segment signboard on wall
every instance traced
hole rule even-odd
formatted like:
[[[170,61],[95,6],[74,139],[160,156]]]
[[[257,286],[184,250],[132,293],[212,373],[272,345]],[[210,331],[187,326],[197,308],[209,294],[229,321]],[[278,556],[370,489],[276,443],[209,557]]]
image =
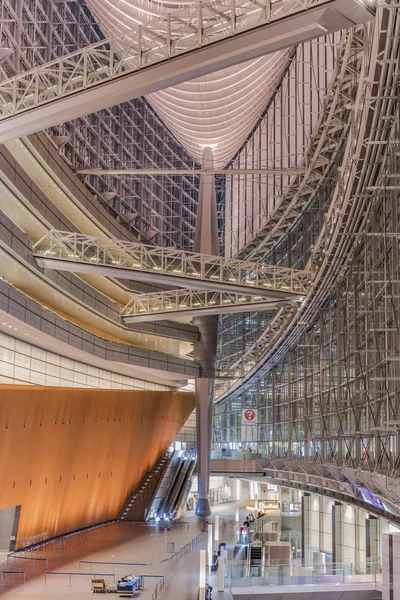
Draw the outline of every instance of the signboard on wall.
[[[242,442],[258,442],[258,409],[247,409],[242,409],[242,415],[241,438]]]

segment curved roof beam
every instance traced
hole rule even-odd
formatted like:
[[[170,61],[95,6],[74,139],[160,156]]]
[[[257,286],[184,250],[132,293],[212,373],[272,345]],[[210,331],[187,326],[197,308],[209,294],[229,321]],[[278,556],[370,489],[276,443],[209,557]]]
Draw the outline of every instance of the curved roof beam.
[[[368,8],[356,0],[306,0],[299,5],[295,3],[286,4],[286,14],[281,4],[268,0],[265,4],[258,2],[241,4],[239,0],[235,0],[229,5],[221,4],[219,14],[215,14],[216,3],[198,1],[183,11],[166,15],[113,38],[107,39],[0,83],[0,143],[38,131],[98,110],[220,70],[331,32],[373,19],[373,8]]]

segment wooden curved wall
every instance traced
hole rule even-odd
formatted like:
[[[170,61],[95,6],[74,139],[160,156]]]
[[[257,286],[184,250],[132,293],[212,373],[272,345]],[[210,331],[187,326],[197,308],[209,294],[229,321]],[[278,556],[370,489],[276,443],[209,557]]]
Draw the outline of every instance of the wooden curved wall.
[[[22,505],[17,537],[17,548],[69,531],[116,517],[128,495],[139,483],[144,475],[167,449],[194,408],[194,394],[156,391],[132,391],[0,385],[0,508]]]

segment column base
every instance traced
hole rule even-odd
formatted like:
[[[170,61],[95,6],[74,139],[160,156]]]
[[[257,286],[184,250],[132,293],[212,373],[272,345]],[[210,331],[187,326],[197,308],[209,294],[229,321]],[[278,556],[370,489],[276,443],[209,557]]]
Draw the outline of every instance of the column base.
[[[207,516],[211,514],[210,506],[208,498],[199,498],[197,503],[196,510],[196,515],[199,516]]]

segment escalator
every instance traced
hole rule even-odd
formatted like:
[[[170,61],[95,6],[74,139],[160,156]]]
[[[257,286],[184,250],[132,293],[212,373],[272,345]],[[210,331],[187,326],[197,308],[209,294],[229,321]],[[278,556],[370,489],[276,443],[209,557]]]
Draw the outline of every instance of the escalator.
[[[174,521],[179,518],[190,488],[191,483],[196,462],[196,452],[189,452],[175,451],[168,468],[160,484],[159,489],[148,513],[148,519],[165,517]]]
[[[192,483],[194,470],[197,462],[196,454],[194,453],[188,456],[183,469],[182,469],[179,480],[176,486],[176,492],[173,496],[170,512],[172,520],[176,520],[180,518],[183,509],[186,504],[186,502]]]
[[[247,577],[258,577],[262,575],[264,565],[265,555],[265,548],[262,542],[254,542],[248,546],[247,555]]]

